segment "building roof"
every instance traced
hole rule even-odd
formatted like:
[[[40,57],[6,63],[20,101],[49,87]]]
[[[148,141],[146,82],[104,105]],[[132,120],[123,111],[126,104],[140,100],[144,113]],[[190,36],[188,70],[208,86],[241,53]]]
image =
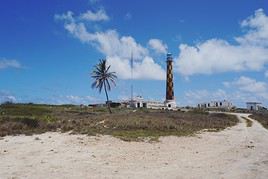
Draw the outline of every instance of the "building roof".
[[[246,102],[246,104],[261,104],[263,103],[257,102]]]

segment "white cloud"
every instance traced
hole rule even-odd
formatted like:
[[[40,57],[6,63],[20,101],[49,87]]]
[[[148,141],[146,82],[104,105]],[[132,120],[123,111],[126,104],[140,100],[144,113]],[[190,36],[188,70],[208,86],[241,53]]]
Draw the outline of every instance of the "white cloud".
[[[132,52],[135,58],[139,59],[143,57],[148,54],[148,50],[137,43],[133,37],[129,36],[124,36],[120,37],[116,30],[108,30],[104,32],[89,32],[83,22],[77,22],[77,21],[73,16],[73,12],[69,11],[65,14],[59,15],[55,15],[55,19],[64,20],[64,26],[67,31],[75,37],[79,39],[81,42],[86,43],[93,45],[101,52],[107,56],[119,56],[123,58],[130,58]]]
[[[60,14],[62,15],[57,14],[53,17],[57,20],[61,20],[74,21],[73,14],[73,12],[72,11],[68,11],[64,14]]]
[[[55,15],[55,19],[64,20],[64,26],[67,31],[76,38],[80,40],[81,42],[89,44],[95,47],[102,53],[105,55],[108,61],[112,66],[111,68],[116,72],[119,77],[125,79],[129,79],[131,70],[130,63],[131,54],[133,54],[134,62],[135,65],[133,70],[135,79],[148,79],[161,80],[165,79],[165,71],[150,57],[147,49],[140,44],[136,42],[134,38],[130,36],[120,36],[116,30],[108,30],[104,32],[90,32],[83,21],[80,21],[74,17],[73,12],[69,11],[65,14],[61,15]]]
[[[16,60],[1,59],[0,60],[0,71],[1,69],[12,68],[22,68],[21,64]]]
[[[90,96],[81,96],[67,95],[65,98],[65,103],[78,104],[88,104],[92,101],[95,101],[96,99]]]
[[[226,92],[222,89],[218,89],[214,91],[209,91],[205,89],[200,89],[202,90],[190,90],[185,92],[184,96],[184,100],[186,104],[185,105],[197,106],[198,103],[209,102],[209,101],[222,100],[229,100],[230,98]]]
[[[98,48],[101,52],[107,56],[117,56],[121,58],[130,58],[132,53],[134,57],[136,59],[141,59],[145,57],[148,53],[147,49],[138,44],[133,37],[129,36],[125,36],[119,37],[119,34],[114,30],[109,30],[104,33],[98,33],[100,32],[95,33],[95,36],[93,40],[99,44]]]
[[[151,57],[147,56],[140,62],[134,62],[133,69],[133,79],[144,79],[161,80],[165,80],[165,72],[162,68],[161,66],[154,62],[154,61]],[[129,59],[123,59],[117,56],[113,56],[115,57],[107,57],[108,62],[111,66],[111,70],[113,70],[117,72],[119,78],[124,79],[130,79],[131,77],[131,67],[129,63]]]
[[[101,9],[96,12],[93,12],[89,10],[86,12],[80,15],[80,18],[84,20],[91,21],[106,21],[110,19],[108,15],[106,13],[104,9]]]
[[[233,45],[225,40],[219,39],[211,39],[201,43],[196,44],[195,46],[191,46],[186,44],[182,44],[179,46],[180,52],[178,59],[176,61],[175,68],[177,72],[185,76],[190,76],[196,74],[211,74],[224,72],[237,71],[258,71],[263,70],[265,64],[268,64],[268,17],[264,13],[262,9],[260,9],[255,12],[255,15],[248,18],[242,22],[241,27],[246,29],[246,34],[240,37],[235,38],[237,44]]]
[[[232,87],[237,89],[241,91],[247,92],[251,94],[260,98],[263,98],[263,100],[268,100],[268,87],[267,83],[259,81],[257,81],[254,79],[248,77],[242,76],[240,78],[231,82],[224,82],[224,85],[227,87]]]
[[[195,106],[199,103],[212,101],[215,100],[228,100],[234,104],[239,106],[240,107],[245,107],[247,101],[254,101],[263,103],[263,105],[268,105],[267,100],[268,102],[268,85],[266,82],[258,81],[249,77],[241,76],[239,78],[229,82],[223,82],[225,89],[208,90],[204,89],[199,89],[186,91],[184,94],[184,105],[188,105]]]
[[[42,103],[55,104],[73,104],[77,105],[84,104],[86,105],[92,103],[97,103],[101,102],[100,100],[95,98],[91,96],[85,96],[69,95],[64,96],[62,95],[58,95],[55,97],[51,97],[47,99],[42,99],[44,100],[38,102]]]
[[[268,44],[268,17],[264,14],[264,10],[263,9],[259,9],[257,10],[256,10],[254,15],[250,17],[243,21],[242,20],[241,26],[244,28],[248,28],[250,29],[244,36],[236,38],[236,40],[240,43],[244,45],[249,45],[266,46],[267,48]]]
[[[3,91],[0,91],[0,104],[6,102],[16,102],[17,101],[16,97],[7,92]]]
[[[158,53],[162,54],[166,54],[167,52],[167,48],[168,48],[166,44],[164,44],[161,40],[157,39],[150,39],[148,43],[149,47],[154,50]]]

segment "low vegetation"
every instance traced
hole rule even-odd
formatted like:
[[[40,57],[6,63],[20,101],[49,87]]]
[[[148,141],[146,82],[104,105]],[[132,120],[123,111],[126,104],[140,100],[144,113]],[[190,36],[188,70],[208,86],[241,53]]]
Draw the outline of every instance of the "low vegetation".
[[[267,130],[268,128],[268,112],[266,111],[262,111],[264,112],[258,112],[251,115],[250,117],[256,120],[262,124],[264,128],[265,127]]]
[[[103,134],[112,135],[125,140],[143,140],[147,138],[153,140],[157,140],[159,136],[165,136],[169,135],[182,136],[191,135],[201,130],[205,129],[209,131],[218,131],[230,126],[235,125],[239,120],[234,116],[223,114],[210,114],[206,112],[198,111],[185,112],[175,111],[145,110],[134,110],[123,108],[122,109],[118,108],[113,109],[114,113],[109,114],[106,107],[91,108],[69,105],[63,105],[59,106],[47,105],[21,104],[6,104],[0,106],[0,136],[23,134],[29,135],[37,133],[42,133],[48,131],[55,131],[66,132],[70,131],[75,134],[86,134],[90,135]]]
[[[241,118],[245,119],[246,123],[247,128],[248,127],[252,127],[253,122],[249,119],[247,117],[243,117]]]

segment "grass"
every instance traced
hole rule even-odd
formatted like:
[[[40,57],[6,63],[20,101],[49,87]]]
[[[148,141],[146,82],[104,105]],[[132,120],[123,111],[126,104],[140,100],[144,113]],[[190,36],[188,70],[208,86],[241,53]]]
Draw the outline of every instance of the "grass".
[[[267,130],[268,128],[268,112],[266,111],[262,111],[264,112],[259,112],[253,113],[250,117],[256,120],[262,124],[262,126],[266,128]]]
[[[208,131],[218,131],[234,125],[238,122],[238,119],[234,116],[223,114],[211,114],[201,111],[182,112],[176,111],[144,110],[134,110],[123,108],[116,108],[111,115],[108,113],[106,108],[81,108],[78,106],[69,105],[59,106],[45,105],[23,104],[8,104],[0,106],[0,136],[23,134],[29,135],[49,131],[57,131],[66,132],[70,131],[75,134],[86,134],[90,135],[103,134],[111,135],[127,141],[156,140],[161,136],[175,135],[176,136],[183,136],[192,135],[197,132],[204,129]]]

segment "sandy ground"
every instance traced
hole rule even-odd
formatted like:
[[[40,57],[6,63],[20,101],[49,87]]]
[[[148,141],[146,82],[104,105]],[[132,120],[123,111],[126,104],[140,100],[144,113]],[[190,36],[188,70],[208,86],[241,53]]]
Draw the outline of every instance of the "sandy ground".
[[[136,142],[125,142],[115,138],[108,136],[91,137],[83,135],[72,135],[56,133],[46,133],[41,135],[27,136],[5,137],[0,140],[0,178],[36,178],[40,179],[55,178],[160,178],[252,178],[268,178],[268,130],[264,129],[259,123],[253,120],[253,127],[246,127],[245,120],[240,118],[241,122],[238,125],[220,132],[205,132],[193,137],[163,137],[160,142],[156,143]]]

